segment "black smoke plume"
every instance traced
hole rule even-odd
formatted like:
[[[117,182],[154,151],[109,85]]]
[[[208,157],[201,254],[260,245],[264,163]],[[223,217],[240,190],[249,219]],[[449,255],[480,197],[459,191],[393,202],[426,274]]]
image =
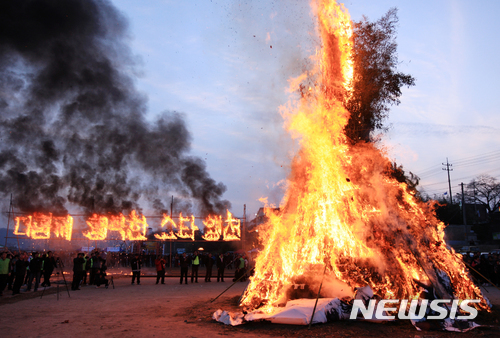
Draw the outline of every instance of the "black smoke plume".
[[[12,192],[14,206],[26,212],[40,211],[64,214],[70,209],[77,209],[87,212],[113,213],[135,209],[141,211],[144,204],[161,212],[170,207],[170,194],[185,197],[180,204],[183,208],[194,207],[202,214],[219,213],[230,206],[229,202],[221,199],[226,187],[210,178],[204,162],[188,155],[191,139],[181,113],[165,112],[153,123],[146,121],[146,98],[135,89],[132,73],[134,65],[133,58],[127,45],[127,21],[109,1],[93,0],[17,0],[0,2],[0,191],[7,201]]]

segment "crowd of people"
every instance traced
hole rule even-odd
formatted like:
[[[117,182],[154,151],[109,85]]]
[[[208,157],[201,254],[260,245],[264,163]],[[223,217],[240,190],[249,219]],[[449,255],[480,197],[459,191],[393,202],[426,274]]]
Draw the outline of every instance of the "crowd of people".
[[[249,274],[249,258],[244,254],[238,254],[231,252],[214,254],[196,251],[192,254],[175,254],[170,260],[170,256],[137,253],[131,254],[105,253],[95,250],[89,253],[80,252],[75,254],[61,252],[57,259],[51,250],[45,253],[33,252],[17,252],[3,251],[0,256],[0,296],[6,288],[14,295],[19,294],[22,286],[26,286],[25,292],[36,291],[41,287],[51,287],[51,279],[56,268],[60,269],[61,277],[66,266],[73,271],[72,280],[68,280],[73,291],[77,291],[83,286],[93,285],[97,288],[103,286],[107,288],[111,282],[107,277],[108,267],[129,267],[132,272],[131,284],[141,285],[141,267],[156,267],[156,284],[165,284],[166,269],[170,267],[180,268],[181,276],[180,283],[188,283],[189,268],[191,271],[190,278],[192,283],[198,283],[200,268],[205,270],[204,282],[209,282],[216,278],[218,282],[224,282],[225,271],[234,269],[234,276],[233,281],[245,281]]]
[[[6,288],[14,295],[19,294],[22,286],[26,286],[25,292],[36,291],[41,287],[51,287],[51,279],[56,269],[60,267],[62,275],[64,266],[72,259],[73,277],[71,283],[71,290],[78,291],[82,285],[93,285],[97,288],[103,286],[107,288],[110,282],[107,276],[108,265],[129,267],[132,272],[131,284],[141,285],[141,268],[154,266],[156,270],[156,284],[165,284],[166,268],[172,266],[180,268],[180,284],[188,284],[188,279],[193,283],[198,283],[200,267],[205,268],[204,282],[209,282],[216,278],[217,282],[224,282],[225,273],[227,269],[234,270],[233,282],[244,281],[252,274],[250,258],[243,254],[238,254],[231,252],[214,254],[196,251],[192,254],[176,254],[171,260],[169,256],[157,255],[153,260],[152,255],[134,254],[109,254],[95,250],[89,254],[77,253],[75,257],[55,257],[52,251],[44,253],[34,252],[30,253],[5,251],[0,254],[0,297]],[[487,286],[491,283],[500,287],[500,255],[495,253],[491,254],[471,253],[463,255],[464,262],[471,267],[470,271],[473,278],[478,285]]]
[[[477,285],[488,286],[492,283],[497,286],[500,286],[500,255],[494,253],[484,254],[478,253],[468,253],[463,256],[464,261],[470,266],[472,267],[471,272],[472,276],[476,281]]]
[[[37,291],[40,285],[46,287],[51,285],[50,279],[58,263],[51,250],[43,254],[36,252],[29,254],[25,252],[17,252],[3,251],[0,257],[0,295],[1,297],[6,287],[14,295],[19,294],[22,286],[27,285],[26,292],[30,292],[33,286],[33,291]],[[43,282],[40,281],[43,275]]]
[[[89,256],[79,252],[73,260],[73,278],[71,288],[74,291],[80,290],[80,285],[95,285],[97,289],[103,284],[107,289],[110,283],[106,277],[107,264],[106,266],[106,260],[100,252],[96,250],[91,253]]]
[[[191,266],[191,283],[198,283],[198,273],[200,265],[205,267],[205,282],[211,282],[214,265],[217,270],[217,282],[224,282],[225,268],[232,269],[233,263],[236,268],[233,282],[238,281],[245,281],[248,276],[249,261],[246,255],[242,254],[238,255],[234,255],[231,253],[212,255],[212,253],[200,254],[197,250],[193,254],[188,256],[186,253],[182,253],[178,258],[178,264],[181,269],[180,284],[188,284],[188,278],[189,266]],[[164,269],[162,270],[157,266],[157,271],[159,275],[164,274]]]

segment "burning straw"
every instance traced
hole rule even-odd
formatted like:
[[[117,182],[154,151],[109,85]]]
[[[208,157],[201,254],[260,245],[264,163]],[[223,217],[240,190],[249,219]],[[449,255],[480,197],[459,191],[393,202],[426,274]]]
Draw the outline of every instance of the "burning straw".
[[[351,115],[344,105],[351,99],[354,81],[358,75],[355,71],[353,53],[352,24],[346,8],[333,2],[319,0],[315,9],[322,46],[313,58],[315,62],[315,68],[291,81],[291,92],[301,92],[300,96],[281,109],[287,129],[300,145],[300,150],[293,161],[288,190],[278,214],[268,214],[269,221],[261,232],[264,248],[256,261],[255,274],[240,303],[249,310],[258,310],[269,313],[290,299],[290,291],[295,283],[305,283],[313,290],[319,283],[317,277],[326,257],[326,280],[351,289],[368,286],[382,299],[415,299],[420,297],[422,284],[432,285],[442,293],[457,299],[481,299],[476,308],[489,309],[488,303],[471,280],[463,261],[447,249],[443,236],[444,224],[437,219],[431,206],[417,199],[406,185],[390,177],[391,163],[382,151],[370,142],[350,142],[344,131]],[[320,290],[323,297],[336,297],[339,287]]]

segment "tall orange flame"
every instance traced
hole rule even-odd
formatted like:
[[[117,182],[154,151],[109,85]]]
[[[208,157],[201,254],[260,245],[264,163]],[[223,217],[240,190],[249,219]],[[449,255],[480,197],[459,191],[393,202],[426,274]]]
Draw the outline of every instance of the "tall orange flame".
[[[194,241],[195,231],[200,229],[195,225],[195,220],[194,216],[191,216],[191,218],[182,216],[182,213],[180,213],[179,218],[179,227],[178,225],[179,230],[177,234],[178,237],[181,238],[186,239],[190,238]],[[190,227],[184,225],[185,222],[190,222]]]
[[[154,234],[155,238],[162,240],[175,239],[177,239],[173,231],[173,228],[176,228],[176,225],[172,218],[166,214],[163,214],[163,218],[161,224],[161,228],[162,228],[167,225],[170,224],[169,229],[170,230],[168,233],[164,232],[160,235],[161,234]]]
[[[297,91],[302,81],[308,78],[316,82],[306,95],[282,108],[286,126],[292,136],[298,139],[301,148],[293,162],[288,190],[278,214],[268,213],[269,221],[261,232],[264,248],[256,260],[255,273],[240,303],[250,309],[259,309],[270,312],[276,306],[285,301],[293,284],[300,280],[313,284],[317,275],[326,274],[325,278],[342,282],[353,288],[369,285],[380,297],[392,299],[410,299],[419,297],[419,282],[432,284],[442,296],[452,296],[459,299],[481,299],[480,308],[489,308],[480,291],[469,279],[463,261],[447,249],[443,237],[444,224],[437,220],[431,207],[416,199],[402,184],[386,175],[391,162],[373,144],[359,143],[353,147],[348,144],[344,131],[350,115],[337,98],[351,95],[353,73],[352,52],[352,26],[347,10],[334,1],[318,0],[315,7],[322,44],[322,49],[315,55],[316,66],[311,72],[291,81],[292,91]],[[446,289],[442,284],[442,280],[449,280],[453,290]]]
[[[91,240],[104,240],[107,238],[108,224],[108,217],[103,216],[101,215],[93,214],[86,222],[89,228],[87,231],[83,232],[84,236]]]
[[[73,224],[73,218],[69,215],[62,217],[53,217],[51,213],[47,214],[39,213],[35,213],[32,215],[20,217],[15,217],[15,221],[16,223],[14,231],[14,235],[25,235],[34,239],[49,239],[51,232],[55,234],[56,237],[63,238],[71,241]]]
[[[87,228],[81,233],[90,240],[108,240],[109,231],[119,232],[121,240],[147,240],[146,233],[148,225],[145,215],[139,215],[133,209],[128,216],[122,214],[114,215],[103,215],[93,214],[86,219]],[[49,239],[52,232],[57,237],[71,240],[73,232],[73,218],[70,214],[62,217],[54,217],[51,213],[45,214],[36,212],[32,215],[15,217],[16,224],[14,231],[14,235],[24,235],[34,239]],[[228,211],[228,218],[223,222],[221,215],[210,215],[202,222],[205,226],[205,234],[201,237],[208,241],[216,241],[221,239],[228,241],[241,240],[240,220],[233,218],[232,214]],[[195,240],[195,232],[200,229],[195,225],[195,216],[185,217],[180,213],[178,226],[170,216],[163,214],[160,228],[167,227],[168,232],[163,232],[159,234],[154,234],[155,238],[161,240],[189,239]],[[222,226],[225,221],[228,226]],[[175,234],[174,229],[179,229]]]
[[[148,226],[146,219],[144,215],[137,215],[136,211],[132,210],[127,218],[122,214],[108,216],[93,214],[86,222],[88,226],[88,230],[82,233],[84,236],[91,240],[106,240],[108,235],[108,231],[116,231],[120,233],[121,240],[147,240],[146,233]]]
[[[203,221],[203,223],[205,226],[205,234],[201,237],[204,239],[208,241],[217,241],[221,238],[222,232],[222,217],[219,215],[208,216],[207,220]]]
[[[233,218],[232,214],[227,210],[227,217],[225,221],[226,225],[223,230],[224,240],[226,241],[235,240],[239,240],[241,237],[241,221],[238,219]]]

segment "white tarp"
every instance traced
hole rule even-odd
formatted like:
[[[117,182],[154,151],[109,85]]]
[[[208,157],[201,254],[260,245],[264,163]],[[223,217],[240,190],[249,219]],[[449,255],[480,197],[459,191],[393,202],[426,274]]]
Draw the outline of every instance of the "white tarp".
[[[316,300],[314,299],[295,299],[287,302],[286,306],[274,308],[271,313],[267,313],[257,310],[245,315],[241,312],[229,312],[219,309],[213,315],[213,319],[228,325],[240,325],[246,322],[264,320],[269,321],[273,323],[295,325],[309,325]],[[343,299],[335,298],[319,298],[312,323],[323,323],[341,320],[349,320],[352,309],[352,298],[348,297]],[[472,321],[466,321],[452,320],[448,318],[440,321],[433,321],[433,325],[434,329],[438,329],[459,332],[464,332],[480,326]],[[357,289],[354,299],[361,299],[367,304],[374,296],[373,292],[369,286]],[[423,318],[420,320],[410,320],[419,332],[421,329],[419,324],[427,320]],[[373,318],[369,319],[365,319],[358,314],[357,320],[363,320],[375,322],[386,322],[389,320],[381,320]],[[428,309],[429,314],[435,315],[435,313],[431,313]],[[385,311],[383,315],[388,315]]]
[[[245,315],[245,321],[266,320],[274,323],[296,325],[308,325],[310,321],[316,300],[314,299],[298,299],[287,302],[286,306],[282,308],[277,308],[272,313],[268,314],[257,311]],[[340,301],[338,298],[322,298],[324,299],[319,299],[313,319],[313,323],[327,323],[327,312],[334,308],[338,308]]]
[[[242,324],[244,315],[240,312],[228,312],[220,309],[213,313],[212,318],[217,321],[221,322],[227,325],[231,325],[234,326]]]

